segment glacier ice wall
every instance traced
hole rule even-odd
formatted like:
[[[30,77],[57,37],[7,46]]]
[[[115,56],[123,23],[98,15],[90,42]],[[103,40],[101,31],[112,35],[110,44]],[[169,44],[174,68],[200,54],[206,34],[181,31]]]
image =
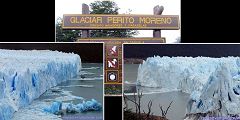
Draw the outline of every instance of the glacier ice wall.
[[[37,98],[42,94],[48,89],[52,87],[77,75],[81,68],[81,59],[79,55],[72,53],[65,53],[57,51],[43,50],[12,50],[0,49],[0,120],[7,120],[11,119],[12,115],[16,111],[20,108],[26,106],[32,102],[33,100]]]
[[[234,82],[230,73],[230,70],[227,63],[220,63],[219,65],[209,78],[209,79],[201,91],[194,91],[191,95],[189,102],[188,101],[187,112],[188,114],[201,113],[209,113],[210,115],[219,116],[237,115],[240,114],[240,98],[238,94],[234,93]]]
[[[190,97],[187,108],[187,114],[204,113],[208,114],[209,113],[220,116],[225,115],[233,115],[240,114],[240,57],[224,57],[220,58],[200,57],[163,57],[155,56],[149,58],[141,64],[140,64],[138,69],[137,84],[142,86],[151,87],[157,87],[169,91],[174,91],[176,90],[185,92],[190,94]]]
[[[239,57],[214,58],[204,57],[198,57],[194,58],[192,57],[162,57],[157,56],[153,57],[149,57],[146,61],[143,61],[143,63],[139,65],[137,79],[137,84],[142,86],[151,87],[156,87],[168,89],[173,90],[180,90],[189,93],[194,90],[201,90],[203,86],[208,80],[208,79],[215,70],[220,62],[224,62],[227,63],[229,68],[230,68],[230,72],[231,76],[237,76],[240,72],[240,61]]]

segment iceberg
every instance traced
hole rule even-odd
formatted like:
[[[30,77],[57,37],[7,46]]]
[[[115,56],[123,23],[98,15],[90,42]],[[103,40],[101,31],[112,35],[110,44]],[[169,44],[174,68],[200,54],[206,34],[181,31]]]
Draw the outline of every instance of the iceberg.
[[[85,102],[84,100],[83,102],[76,105],[70,104],[69,105],[67,108],[67,111],[71,112],[75,111],[73,112],[80,112],[95,111],[100,111],[102,108],[101,104],[97,101],[95,99],[91,99],[91,100]]]
[[[169,57],[163,56],[165,57],[153,56],[155,57],[150,57],[140,65],[139,64],[137,80],[137,85],[148,87],[156,87],[164,90],[171,91],[180,91],[191,94],[186,108],[186,115],[192,116],[190,118],[194,115],[199,117],[208,116],[240,116],[240,57],[224,57],[220,58],[202,57]]]
[[[52,103],[50,107],[44,108],[44,111],[47,112],[54,114],[58,114],[59,111],[62,110],[62,102],[58,101],[56,101]]]
[[[0,120],[8,120],[12,118],[14,112],[18,111],[22,107],[29,105],[33,100],[37,98],[50,88],[77,75],[81,69],[81,59],[79,55],[72,53],[66,53],[57,51],[45,50],[14,50],[0,49],[0,109]]]
[[[78,111],[75,105],[71,103],[69,103],[66,108],[66,112],[69,113],[74,113],[78,112]]]
[[[93,99],[86,101],[84,100],[80,103],[75,105],[72,103],[61,103],[63,102],[57,101],[53,102],[50,107],[47,107],[43,109],[43,111],[54,114],[58,114],[61,110],[66,110],[67,113],[77,113],[91,111],[98,111],[102,110],[102,106],[101,103],[100,103],[94,99]],[[63,106],[67,106],[66,107],[62,107],[62,104],[63,104]]]

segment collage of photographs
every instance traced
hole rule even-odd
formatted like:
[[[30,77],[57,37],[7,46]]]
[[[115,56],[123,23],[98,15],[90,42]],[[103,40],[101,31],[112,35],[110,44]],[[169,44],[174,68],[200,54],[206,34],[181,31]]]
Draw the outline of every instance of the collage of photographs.
[[[182,43],[181,31],[182,27],[181,22],[181,0],[146,0],[133,0],[129,1],[123,0],[55,0],[55,17],[53,23],[55,26],[54,42],[0,42],[0,120],[240,120],[240,44],[222,43]]]

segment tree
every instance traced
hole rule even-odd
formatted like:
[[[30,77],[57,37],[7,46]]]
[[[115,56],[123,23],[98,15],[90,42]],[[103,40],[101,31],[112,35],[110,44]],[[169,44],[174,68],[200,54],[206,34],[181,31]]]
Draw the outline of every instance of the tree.
[[[81,36],[78,34],[80,34],[80,30],[63,30],[62,27],[62,18],[59,17],[56,22],[56,41],[59,42],[71,42],[76,41],[77,37]]]
[[[111,1],[96,1],[90,4],[91,11],[90,9],[90,14],[119,14],[118,11],[120,9],[115,2]],[[93,37],[99,37],[103,38],[108,37],[133,37],[133,35],[137,35],[139,33],[135,30],[93,30],[90,33],[92,38]]]
[[[118,11],[120,9],[115,2],[111,1],[96,1],[90,4],[91,11],[90,9],[90,14],[119,14]],[[62,27],[62,18],[59,17],[56,22],[56,41],[61,42],[69,42],[76,41],[78,37],[81,37],[81,30],[63,30]],[[138,31],[134,30],[92,30],[90,31],[91,37],[99,37],[103,38],[110,37],[134,37],[132,36],[138,34]]]

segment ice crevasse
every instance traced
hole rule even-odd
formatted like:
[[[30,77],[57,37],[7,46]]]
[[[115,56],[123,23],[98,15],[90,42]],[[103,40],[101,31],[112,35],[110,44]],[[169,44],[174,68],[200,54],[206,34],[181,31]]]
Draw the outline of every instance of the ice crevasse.
[[[47,90],[52,87],[77,75],[81,68],[81,59],[79,55],[72,53],[66,53],[57,51],[45,50],[14,50],[0,49],[0,120],[9,120],[13,115],[13,113],[19,110],[19,108],[29,105],[33,100],[37,98]]]
[[[150,87],[157,87],[162,89],[166,91],[180,91],[185,92],[190,94],[190,98],[186,107],[186,114],[189,115],[197,115],[195,114],[206,116],[231,116],[240,115],[240,57],[223,57],[219,58],[203,57],[165,57],[153,56],[155,57],[150,57],[140,65],[138,69],[137,84],[141,86]]]

